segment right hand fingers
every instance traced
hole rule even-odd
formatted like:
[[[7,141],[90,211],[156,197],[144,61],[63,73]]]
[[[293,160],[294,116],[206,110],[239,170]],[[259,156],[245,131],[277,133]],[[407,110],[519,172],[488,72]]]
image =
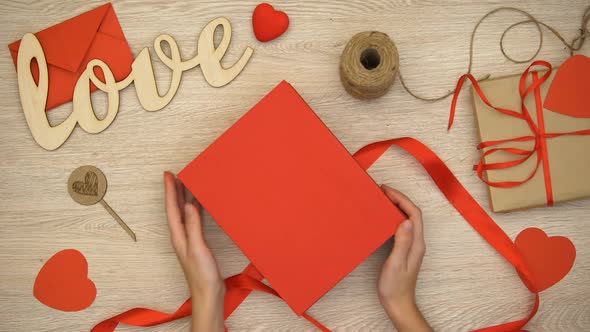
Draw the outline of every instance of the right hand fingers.
[[[422,214],[420,209],[404,194],[386,185],[382,185],[381,188],[391,201],[398,206],[406,214],[413,224],[413,240],[408,259],[411,266],[416,269],[419,269],[422,263],[423,257],[425,253],[425,245],[423,229]]]
[[[409,219],[421,219],[421,210],[405,195],[399,191],[388,186],[384,184],[380,186],[384,192],[392,202],[396,205],[407,215]]]
[[[402,223],[399,226],[394,237],[394,243],[391,254],[385,262],[386,268],[390,268],[396,271],[406,271],[409,267],[408,261],[412,246],[413,240],[413,224],[411,220],[407,220]]]

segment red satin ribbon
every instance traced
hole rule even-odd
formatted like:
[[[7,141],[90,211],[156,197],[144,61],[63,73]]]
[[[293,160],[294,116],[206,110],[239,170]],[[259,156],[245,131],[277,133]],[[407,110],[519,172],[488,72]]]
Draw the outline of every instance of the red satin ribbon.
[[[91,332],[110,332],[114,331],[119,323],[134,326],[148,327],[161,324],[192,315],[192,307],[191,298],[184,302],[176,312],[170,314],[145,308],[135,308],[110,318],[96,325]],[[224,306],[224,319],[228,318],[250,293],[252,289],[244,289],[241,287],[227,287],[227,281],[232,278],[226,279],[226,292]],[[248,277],[254,280],[263,280],[262,274],[250,263],[239,276],[243,276]]]
[[[522,73],[519,84],[519,92],[521,99],[521,112],[495,107],[490,102],[483,92],[476,79],[470,74],[461,76],[457,84],[451,106],[448,129],[451,129],[454,119],[458,97],[464,83],[467,79],[471,81],[475,90],[484,103],[496,111],[526,122],[531,130],[532,135],[499,140],[481,142],[476,148],[485,149],[493,147],[482,154],[478,164],[474,166],[479,178],[489,186],[504,188],[510,188],[518,186],[531,180],[536,174],[542,162],[543,165],[545,186],[548,205],[553,205],[553,196],[546,139],[570,135],[590,135],[590,129],[561,133],[546,133],[544,123],[543,109],[540,92],[540,86],[547,81],[552,72],[552,65],[545,61],[535,61]],[[534,155],[537,157],[534,169],[526,178],[519,181],[502,181],[496,182],[488,181],[484,176],[483,172],[489,170],[507,169],[522,164]],[[484,158],[498,152],[503,152],[517,156],[517,159],[504,162],[492,163],[486,163]],[[525,97],[534,92],[537,114],[537,124],[536,124],[525,104]],[[513,142],[524,142],[533,141],[534,145],[532,149],[524,149],[509,147],[494,147],[503,144]],[[534,66],[546,67],[546,71],[540,78],[537,71],[532,70]],[[530,86],[526,86],[526,80],[530,73],[533,79]]]
[[[522,256],[512,241],[473,198],[439,157],[425,145],[415,139],[406,137],[373,143],[366,146],[353,155],[360,166],[367,170],[391,145],[396,145],[404,149],[418,160],[450,202],[482,237],[509,262],[514,266],[525,283],[535,289],[534,280]],[[190,298],[173,315],[145,308],[135,308],[97,324],[91,332],[113,332],[119,323],[135,326],[153,326],[191,315],[192,308]],[[262,282],[263,277],[251,263],[242,273],[225,280],[227,289],[225,300],[224,318],[227,319],[252,290],[265,292],[280,298],[279,294],[273,289]],[[478,330],[490,332],[517,331],[526,325],[537,312],[539,305],[539,293],[535,292],[535,302],[530,314],[526,318]],[[306,313],[302,316],[324,332],[331,331]]]
[[[471,226],[499,253],[516,268],[526,284],[531,286],[530,289],[536,289],[533,277],[525,262],[523,257],[513,242],[508,236],[494,221],[468,192],[445,164],[432,150],[416,139],[406,137],[373,143],[366,146],[353,155],[362,168],[368,169],[391,145],[397,145],[409,153],[419,161],[439,188],[449,201]],[[533,318],[537,311],[540,303],[539,295],[536,291],[534,305],[530,313],[526,318],[481,329],[474,331],[499,332],[517,331],[522,328]]]
[[[537,123],[539,131],[539,149],[540,159],[542,160],[544,177],[546,192],[547,205],[552,206],[554,202],[553,197],[552,183],[551,179],[548,155],[544,117],[541,94],[540,88],[537,87],[534,91],[535,96],[535,100],[537,115]],[[533,84],[539,80],[537,71],[532,71]]]

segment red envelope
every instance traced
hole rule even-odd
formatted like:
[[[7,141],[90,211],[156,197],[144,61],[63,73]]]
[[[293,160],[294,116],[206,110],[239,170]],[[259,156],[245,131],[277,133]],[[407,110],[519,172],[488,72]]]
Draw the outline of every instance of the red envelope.
[[[48,66],[49,85],[46,111],[72,100],[75,86],[78,79],[90,61],[94,59],[100,59],[108,65],[118,82],[128,76],[131,71],[131,65],[134,59],[112,5],[109,3],[46,29],[35,34],[43,49]],[[9,47],[15,66],[17,62],[20,40],[10,44]],[[38,83],[38,70],[37,63],[32,63],[32,71],[34,78]],[[97,68],[97,76],[104,81],[101,71]],[[94,91],[98,88],[91,83],[90,91]]]
[[[300,315],[393,235],[400,222],[406,219],[294,89],[289,83],[282,82],[178,174],[180,179],[294,311]]]

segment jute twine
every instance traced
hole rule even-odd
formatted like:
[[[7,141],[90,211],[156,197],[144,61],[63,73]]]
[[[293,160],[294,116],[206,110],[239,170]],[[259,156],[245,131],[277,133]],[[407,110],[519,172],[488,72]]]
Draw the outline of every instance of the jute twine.
[[[352,37],[345,47],[341,56],[339,70],[342,83],[347,92],[356,98],[365,99],[371,99],[379,97],[385,94],[392,85],[396,77],[399,65],[399,58],[397,49],[393,41],[385,33],[374,31],[368,31],[359,33]]]
[[[416,93],[409,88],[404,80],[400,70],[399,55],[395,44],[385,33],[374,31],[357,33],[346,45],[341,56],[339,68],[341,81],[346,91],[354,97],[362,99],[372,99],[384,95],[391,87],[397,75],[399,75],[401,85],[408,94],[417,99],[430,102],[442,100],[453,94],[455,90],[450,90],[441,96],[431,97],[424,96]],[[468,65],[466,73],[471,74],[473,65],[475,34],[482,22],[488,17],[498,12],[516,12],[524,15],[527,19],[513,24],[506,28],[502,34],[499,43],[501,52],[506,59],[514,63],[527,63],[533,60],[539,53],[543,44],[543,27],[550,31],[565,47],[569,52],[570,56],[581,49],[587,37],[590,38],[590,5],[583,12],[580,28],[577,35],[570,43],[554,28],[540,21],[526,11],[511,7],[499,7],[485,14],[477,23],[471,33]],[[504,39],[509,32],[516,27],[524,24],[534,24],[539,32],[539,42],[536,50],[530,58],[524,59],[516,59],[508,55],[504,46]],[[490,78],[489,74],[478,78],[479,82]]]

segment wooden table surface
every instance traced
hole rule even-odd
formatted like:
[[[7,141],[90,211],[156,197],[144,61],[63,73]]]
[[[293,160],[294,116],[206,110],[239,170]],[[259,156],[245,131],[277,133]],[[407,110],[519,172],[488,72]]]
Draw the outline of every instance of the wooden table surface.
[[[296,1],[274,3],[291,16],[290,31],[273,43],[256,42],[250,23],[254,1],[114,1],[114,6],[134,55],[162,33],[174,35],[185,58],[195,55],[197,35],[208,21],[223,15],[232,22],[233,37],[225,62],[233,63],[248,44],[256,50],[247,67],[233,82],[222,88],[209,87],[198,68],[184,73],[178,93],[169,105],[157,113],[142,111],[133,87],[122,90],[119,116],[106,131],[92,136],[77,127],[66,143],[56,151],[45,151],[34,142],[22,113],[14,67],[7,47],[0,48],[0,213],[0,331],[89,331],[94,324],[117,313],[138,306],[173,312],[189,295],[181,269],[170,244],[163,203],[162,170],[179,171],[281,80],[289,80],[351,153],[370,141],[410,135],[426,143],[441,156],[475,198],[489,211],[486,187],[470,169],[478,158],[477,137],[469,93],[460,96],[455,128],[448,134],[446,128],[450,99],[431,104],[415,100],[401,89],[399,80],[386,96],[369,102],[352,99],[342,88],[338,75],[338,59],[345,43],[356,31],[377,30],[388,33],[398,45],[403,73],[409,86],[426,95],[437,95],[450,90],[467,65],[469,34],[482,15],[499,6],[515,5],[558,29],[570,41],[577,32],[583,8],[590,4],[587,0],[559,1],[495,1],[480,3],[455,0],[441,4],[437,1]],[[445,199],[422,168],[408,155],[394,148],[369,171],[378,183],[387,183],[408,194],[423,209],[427,250],[417,289],[419,305],[436,331],[460,331],[497,324],[526,316],[534,300],[511,266],[483,241]],[[590,327],[590,199],[555,206],[492,216],[512,238],[528,226],[540,227],[551,235],[567,235],[577,247],[577,260],[571,273],[554,287],[542,293],[541,310],[527,328],[532,331],[587,331]],[[393,329],[376,297],[376,276],[392,244],[390,240],[312,307],[309,313],[336,331],[387,331]],[[33,297],[32,290],[36,274],[48,258],[65,247],[81,250],[89,261],[89,275],[99,290],[93,306],[81,312],[67,313],[47,308]],[[29,32],[35,32],[102,4],[98,1],[18,1],[1,3],[0,44],[6,45]],[[313,331],[312,325],[295,316],[283,302],[264,294],[252,294],[226,322],[232,331]],[[71,199],[66,189],[67,177],[77,166],[95,164],[105,172],[110,184],[105,199],[136,232],[139,240],[135,244],[100,205],[80,206]],[[510,13],[500,13],[486,20],[477,34],[474,73],[498,76],[522,72],[526,65],[510,63],[502,57],[498,44],[502,30],[523,17]],[[249,261],[208,215],[205,219],[205,233],[225,277],[240,272]],[[534,53],[538,37],[533,26],[517,28],[506,40],[510,55],[522,58]],[[557,65],[569,56],[557,39],[546,33],[540,57]],[[121,326],[116,331],[188,331],[190,324],[187,318],[162,326],[142,329]],[[47,113],[52,123],[60,123],[72,109],[69,103]],[[171,74],[155,59],[159,87],[166,88]],[[98,114],[105,114],[105,94],[95,93],[93,97]],[[580,52],[590,54],[590,42]]]

